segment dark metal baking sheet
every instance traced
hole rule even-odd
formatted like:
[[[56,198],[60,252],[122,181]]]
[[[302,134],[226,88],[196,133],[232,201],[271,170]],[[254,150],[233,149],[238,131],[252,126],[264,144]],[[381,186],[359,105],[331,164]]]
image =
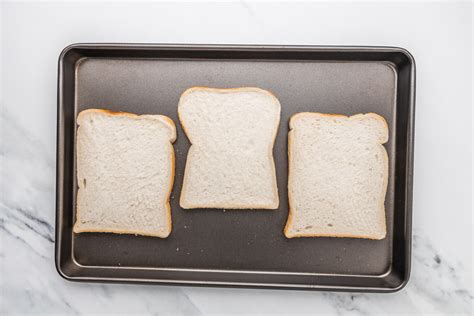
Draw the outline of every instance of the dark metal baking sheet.
[[[388,292],[399,290],[406,284],[410,274],[415,68],[413,57],[405,49],[384,47],[244,46],[93,44],[75,44],[64,49],[59,58],[58,99],[56,260],[57,271],[68,280],[263,287]],[[386,146],[389,156],[389,183],[386,198],[387,237],[381,241],[344,238],[304,238],[286,239],[282,233],[288,214],[287,181],[287,137],[289,117],[295,112],[312,111],[350,115],[358,113],[375,112],[385,117],[389,125],[390,139]],[[94,233],[73,234],[72,229],[74,218],[77,187],[75,176],[75,116],[86,108],[104,108],[141,114],[164,114],[176,121],[178,136],[176,143],[176,175],[171,198],[173,229],[169,239],[137,236]],[[182,210],[178,204],[189,143],[178,121],[177,105],[181,92],[192,86],[228,87],[255,86],[272,91],[281,101],[281,121],[274,148],[280,204],[276,211],[260,210],[239,211],[218,209]]]

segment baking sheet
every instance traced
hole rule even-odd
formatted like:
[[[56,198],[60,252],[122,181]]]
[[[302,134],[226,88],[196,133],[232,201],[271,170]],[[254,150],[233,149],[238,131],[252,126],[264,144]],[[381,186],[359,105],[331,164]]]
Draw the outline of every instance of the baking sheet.
[[[59,61],[58,104],[58,126],[56,262],[59,273],[70,280],[151,282],[177,284],[280,287],[369,291],[392,291],[402,288],[408,279],[410,267],[414,89],[414,61],[410,54],[399,48],[353,47],[174,46],[162,45],[130,45],[78,44],[65,48]],[[302,110],[350,115],[359,113],[374,112],[384,116],[389,126],[390,140],[385,146],[389,156],[389,181],[386,200],[387,237],[382,241],[344,238],[285,238],[282,231],[288,215],[287,178],[288,173],[287,148],[288,121],[291,115]],[[104,108],[141,114],[165,114],[176,122],[178,137],[174,145],[176,156],[176,174],[171,199],[173,230],[168,239],[137,236],[94,233],[72,234],[76,193],[74,142],[76,129],[75,116],[86,108]],[[191,86],[206,86],[222,88],[254,86],[272,91],[281,102],[281,120],[274,148],[280,203],[278,210],[231,210],[215,209],[183,210],[178,204],[189,143],[177,118],[177,104],[181,93]]]

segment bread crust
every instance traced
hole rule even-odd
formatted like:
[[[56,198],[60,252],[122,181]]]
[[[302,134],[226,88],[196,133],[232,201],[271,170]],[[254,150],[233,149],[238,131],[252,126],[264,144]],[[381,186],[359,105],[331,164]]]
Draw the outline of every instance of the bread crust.
[[[170,152],[171,171],[170,180],[164,206],[166,210],[168,226],[167,232],[166,234],[156,233],[139,230],[91,228],[86,228],[82,227],[78,218],[80,215],[80,211],[76,204],[76,221],[73,227],[73,233],[92,232],[98,232],[122,234],[130,234],[163,238],[167,238],[170,234],[172,230],[172,221],[170,199],[175,177],[175,154],[173,144],[176,139],[176,128],[173,120],[166,116],[162,115],[138,115],[133,113],[112,111],[107,109],[88,109],[80,112],[77,117],[76,121],[78,126],[80,126],[82,119],[89,114],[100,114],[112,116],[123,116],[134,119],[150,119],[159,122],[169,128],[171,133],[168,144]]]
[[[293,183],[292,160],[291,150],[293,143],[293,127],[294,121],[300,117],[311,116],[334,118],[335,117],[353,120],[367,117],[371,117],[383,123],[387,134],[387,138],[382,140],[378,145],[383,153],[385,170],[384,171],[383,195],[379,207],[385,213],[385,207],[384,203],[386,192],[388,185],[388,156],[387,152],[383,146],[388,140],[388,124],[383,117],[375,113],[357,114],[350,116],[339,114],[330,114],[315,112],[299,112],[291,116],[289,123],[288,144],[288,191],[289,211],[287,221],[283,231],[286,238],[313,237],[326,237],[349,238],[360,238],[376,240],[383,240],[386,236],[386,220],[384,215],[381,224],[385,228],[383,236],[365,235],[337,234],[330,234],[326,233],[322,234],[304,233],[292,233],[291,230],[293,224],[295,211],[296,212],[291,188]]]
[[[185,98],[190,94],[196,91],[206,91],[216,93],[252,92],[256,92],[263,93],[271,97],[280,107],[277,117],[275,119],[275,125],[272,136],[272,140],[268,149],[268,153],[271,162],[272,178],[274,183],[273,187],[275,199],[272,204],[250,204],[245,206],[234,204],[208,204],[205,206],[185,203],[185,194],[189,175],[188,174],[185,169],[183,182],[180,199],[180,206],[185,209],[221,208],[238,210],[247,209],[260,209],[273,210],[279,207],[278,187],[276,179],[276,173],[273,152],[274,145],[280,122],[281,105],[277,97],[270,91],[255,87],[222,88],[215,88],[200,86],[195,86],[190,88],[189,88],[182,93],[178,103],[178,116],[182,127],[191,144],[187,157],[188,161],[190,151],[193,144],[188,128],[182,119],[180,110]]]

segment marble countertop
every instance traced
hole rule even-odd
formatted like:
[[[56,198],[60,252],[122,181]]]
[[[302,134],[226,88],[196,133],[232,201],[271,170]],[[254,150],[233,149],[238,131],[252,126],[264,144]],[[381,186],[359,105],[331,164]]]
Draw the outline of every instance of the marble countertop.
[[[0,314],[42,314],[123,313],[165,315],[262,314],[340,314],[363,315],[398,314],[473,314],[472,265],[473,242],[472,231],[472,52],[472,3],[363,3],[349,2],[333,4],[325,3],[282,4],[241,2],[220,4],[114,3],[68,2],[1,2],[1,88],[0,147],[1,169],[0,232]],[[74,283],[61,279],[54,266],[55,176],[57,58],[62,48],[73,42],[128,42],[207,43],[375,45],[402,46],[412,52],[417,62],[417,91],[412,271],[409,283],[402,291],[391,294],[373,294],[264,290]]]

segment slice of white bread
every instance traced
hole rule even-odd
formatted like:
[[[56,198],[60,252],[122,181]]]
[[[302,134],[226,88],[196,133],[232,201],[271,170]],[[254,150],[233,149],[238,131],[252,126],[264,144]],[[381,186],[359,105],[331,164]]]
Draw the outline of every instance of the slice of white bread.
[[[75,233],[86,232],[105,232],[154,236],[165,238],[170,234],[172,226],[169,200],[174,178],[174,151],[172,143],[176,140],[176,129],[172,120],[163,115],[140,115],[105,110],[89,109],[81,112],[77,118],[77,142],[76,146],[78,191],[77,196],[76,221],[73,229]]]
[[[180,202],[181,207],[186,209],[195,208],[263,209],[278,209],[279,202],[273,154],[273,147],[280,120],[280,104],[277,98],[268,91],[250,87],[230,89],[218,89],[202,87],[194,87],[185,91],[181,96],[178,107],[179,118],[191,145],[188,153]]]
[[[382,145],[388,141],[388,127],[384,118],[373,113],[348,116],[314,113],[297,113],[290,118],[290,130],[288,138],[289,169],[288,190],[290,209],[288,220],[284,232],[286,238],[319,236],[364,238],[381,240],[386,236],[386,226],[384,202],[388,181],[388,154]]]

